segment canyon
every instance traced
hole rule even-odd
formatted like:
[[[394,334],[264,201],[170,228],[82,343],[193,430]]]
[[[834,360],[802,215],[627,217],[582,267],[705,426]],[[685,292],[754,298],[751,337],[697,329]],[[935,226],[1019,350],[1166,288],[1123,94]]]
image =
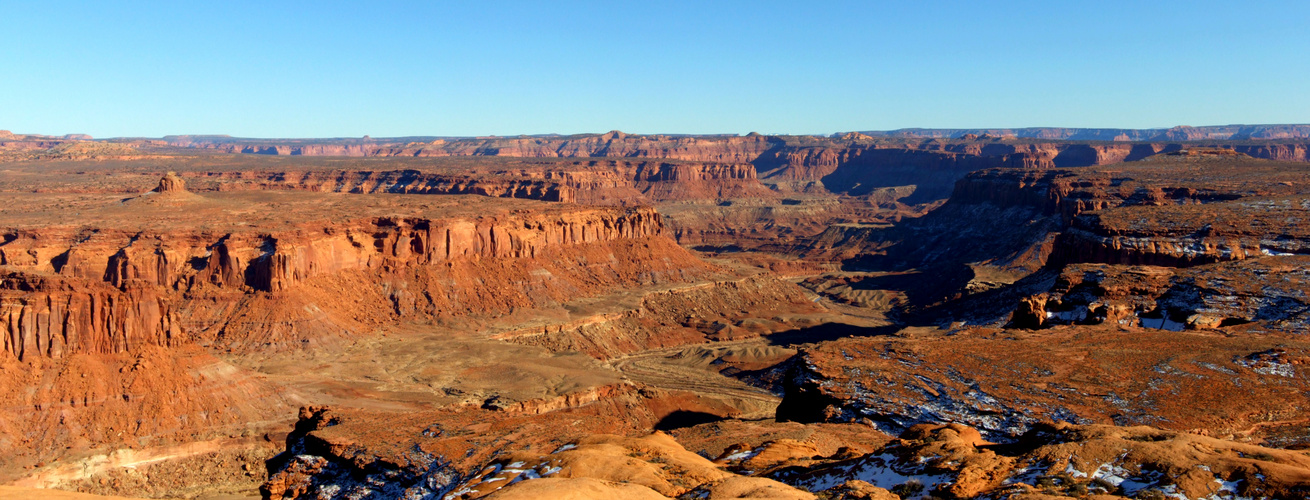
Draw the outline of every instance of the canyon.
[[[1303,498],[1310,493],[1310,340],[1310,128],[1298,124],[1150,129],[912,129],[813,136],[705,136],[608,134],[471,138],[247,139],[216,136],[110,139],[0,133],[0,448],[0,496],[61,492],[140,498]]]

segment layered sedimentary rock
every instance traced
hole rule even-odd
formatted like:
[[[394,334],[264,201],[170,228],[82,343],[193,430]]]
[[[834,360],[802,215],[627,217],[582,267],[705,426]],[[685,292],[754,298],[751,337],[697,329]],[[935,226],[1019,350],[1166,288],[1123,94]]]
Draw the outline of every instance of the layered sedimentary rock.
[[[721,270],[695,258],[665,235],[661,217],[650,208],[604,208],[471,196],[430,197],[387,194],[366,198],[345,194],[290,191],[237,191],[200,195],[186,191],[182,179],[167,175],[155,190],[126,201],[115,195],[79,195],[80,212],[51,214],[42,207],[8,200],[0,246],[0,378],[10,390],[0,394],[0,448],[25,451],[0,464],[3,471],[129,443],[166,447],[189,439],[238,438],[287,418],[289,402],[304,397],[216,358],[211,353],[262,355],[299,350],[309,352],[363,338],[398,322],[492,318],[519,310],[557,306],[572,300],[642,286],[663,286],[712,277]],[[528,405],[543,412],[554,408],[547,402]]]
[[[27,485],[47,487],[126,464],[167,459],[170,454],[219,450],[222,446],[257,441],[271,423],[285,421],[298,404],[297,398],[280,387],[242,370],[194,344],[167,346],[137,345],[131,351],[111,354],[67,353],[56,359],[28,355],[22,363],[6,352],[0,360],[0,446],[6,451],[0,459],[0,479],[8,482],[44,463],[52,468],[26,480]],[[191,442],[197,445],[169,452],[168,447]],[[137,449],[110,453],[124,444]]]
[[[869,136],[884,137],[957,138],[963,136],[1009,136],[1025,138],[1094,141],[1135,141],[1216,139],[1225,140],[1310,138],[1310,125],[1273,125],[1262,125],[1190,126],[1180,126],[1167,129],[1067,128],[1047,127],[976,129],[932,129],[912,128],[887,131],[866,131],[861,133]]]
[[[940,262],[981,262],[1013,267],[1018,263],[1032,271],[1053,259],[1059,263],[1074,262],[1187,265],[1260,256],[1302,252],[1309,241],[1296,221],[1302,219],[1305,166],[1237,158],[1169,156],[1153,160],[1087,169],[991,169],[974,172],[957,182],[948,202],[923,217],[894,228],[820,240],[802,253],[806,255],[857,255],[863,247],[880,267],[914,267]],[[976,245],[984,237],[991,245]]]
[[[419,142],[400,140],[330,140],[322,141],[262,140],[210,137],[167,137],[171,145],[252,154],[350,156],[503,156],[536,158],[591,157],[665,158],[707,162],[754,163],[771,181],[797,188],[819,180],[849,163],[852,170],[883,169],[893,173],[908,165],[946,165],[962,173],[984,167],[1082,167],[1138,160],[1159,153],[1198,147],[1222,147],[1259,158],[1287,161],[1307,161],[1305,126],[1239,128],[1179,128],[1148,133],[1096,132],[1088,134],[1060,131],[1028,133],[1021,139],[1001,133],[953,131],[947,134],[849,134],[838,137],[786,136],[643,136],[614,132],[598,135],[504,138],[456,138]],[[921,194],[947,194],[951,179],[942,185],[946,192],[929,189]],[[866,184],[879,176],[863,175]],[[911,170],[896,175],[914,177]]]
[[[219,171],[188,174],[210,181],[216,181],[215,188],[221,190],[248,189],[283,189],[364,194],[381,193],[424,194],[474,194],[493,197],[520,198],[597,205],[633,205],[664,201],[775,196],[757,180],[754,167],[748,164],[722,164],[655,161],[596,160],[584,162],[559,162],[525,165],[502,169],[381,170],[315,170],[295,172]]]
[[[74,352],[110,353],[126,351],[137,345],[171,345],[196,335],[240,337],[242,333],[230,331],[231,323],[250,302],[249,293],[283,293],[307,282],[363,272],[399,274],[409,281],[486,266],[478,262],[505,263],[552,258],[568,253],[567,247],[632,242],[661,246],[662,222],[650,209],[616,209],[515,215],[478,218],[380,217],[314,226],[289,227],[279,231],[200,232],[196,231],[161,232],[104,228],[90,233],[52,229],[16,228],[8,231],[0,248],[0,264],[11,270],[4,280],[5,351],[20,358],[34,355],[55,357]],[[435,288],[389,290],[385,296],[392,314],[421,313],[438,315],[477,306],[477,288],[432,284]],[[679,278],[677,267],[640,272],[633,278],[650,282]],[[552,287],[551,277],[529,286]],[[405,277],[402,269],[428,270]],[[566,293],[562,290],[538,297],[542,299]],[[692,270],[698,265],[683,257]],[[520,281],[527,276],[505,276]],[[588,280],[614,280],[594,276]]]

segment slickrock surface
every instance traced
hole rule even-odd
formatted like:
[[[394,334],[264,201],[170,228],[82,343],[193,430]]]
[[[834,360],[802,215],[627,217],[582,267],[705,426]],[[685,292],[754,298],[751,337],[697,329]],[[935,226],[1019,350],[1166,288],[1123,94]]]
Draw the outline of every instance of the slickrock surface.
[[[467,407],[428,412],[392,413],[313,408],[303,410],[295,431],[288,438],[289,454],[273,462],[275,472],[263,489],[276,497],[317,494],[322,491],[337,491],[342,494],[432,494],[442,496],[470,487],[472,496],[481,496],[506,483],[477,488],[478,484],[508,469],[518,472],[540,468],[536,475],[554,476],[545,458],[526,466],[527,457],[543,457],[579,439],[600,434],[643,436],[661,420],[687,413],[720,414],[730,409],[704,401],[692,394],[621,385],[607,388],[605,396],[594,398],[590,404],[561,404],[556,411],[538,411],[526,406],[499,410]],[[701,467],[706,480],[725,477],[704,459],[682,450],[666,436],[656,443]],[[577,470],[561,477],[604,473],[581,465]],[[674,486],[665,482],[661,491],[688,492],[693,485]],[[635,469],[623,473],[634,474],[659,466],[634,462]],[[676,473],[668,474],[668,480],[677,481]],[[525,464],[509,467],[522,460]]]
[[[1273,449],[1183,433],[1163,431],[1149,427],[1083,426],[1062,423],[1034,429],[1017,445],[998,445],[984,440],[976,430],[960,424],[915,426],[881,449],[858,457],[800,457],[782,462],[755,474],[814,491],[867,491],[871,498],[890,498],[875,488],[884,488],[902,498],[1087,498],[1209,498],[1300,498],[1310,492],[1310,456],[1303,452]],[[783,444],[773,443],[755,451],[762,455]]]
[[[1272,335],[1188,332],[1102,325],[1098,326],[1061,326],[1033,333],[987,329],[969,329],[905,338],[850,338],[804,350],[789,374],[786,396],[778,410],[779,418],[803,421],[864,421],[893,434],[920,423],[959,422],[976,427],[992,440],[1012,441],[1040,422],[1108,423],[1200,432],[1219,437],[1259,442],[1266,440],[1280,446],[1310,442],[1305,426],[1310,420],[1310,407],[1302,395],[1307,389],[1306,378],[1298,370],[1310,347],[1303,338]]]

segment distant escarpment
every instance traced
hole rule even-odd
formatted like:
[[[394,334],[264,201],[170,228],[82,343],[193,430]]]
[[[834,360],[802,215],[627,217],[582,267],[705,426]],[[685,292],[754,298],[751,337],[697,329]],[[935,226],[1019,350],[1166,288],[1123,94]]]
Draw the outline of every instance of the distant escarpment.
[[[602,160],[516,165],[502,169],[386,170],[325,170],[263,172],[259,171],[223,171],[190,173],[207,180],[216,181],[216,189],[281,189],[352,193],[442,194],[474,194],[494,197],[531,199],[597,205],[635,205],[666,201],[777,196],[758,181],[754,167],[749,164],[678,162],[650,160]]]
[[[865,131],[859,133],[873,137],[958,138],[964,136],[986,136],[1085,141],[1145,141],[1302,139],[1310,138],[1310,125],[1299,124],[1271,124],[1265,125],[1182,126],[1168,128],[1140,129],[1100,128],[1071,128],[1049,127],[972,129],[935,129],[911,128],[888,131]]]
[[[1059,262],[1092,262],[1183,266],[1275,254],[1310,253],[1310,236],[1298,222],[1308,215],[1303,199],[1310,187],[1302,178],[1308,172],[1304,164],[1187,156],[1169,156],[1154,160],[1087,169],[991,169],[974,172],[958,181],[947,203],[924,217],[891,229],[875,231],[853,239],[835,239],[845,247],[887,248],[885,256],[911,268],[944,259],[965,262],[1004,262],[1056,232],[1060,235],[1046,250],[1047,256]],[[978,245],[990,231],[989,245]],[[1046,265],[1045,256],[1033,264]],[[1027,235],[1023,228],[1035,228]]]
[[[1310,161],[1310,141],[1294,135],[1265,140],[1257,136],[1174,134],[1178,139],[1161,136],[1139,141],[1051,139],[1024,139],[1015,136],[962,134],[949,136],[888,135],[800,136],[693,136],[629,135],[611,131],[602,135],[497,137],[468,137],[385,139],[268,140],[194,136],[169,138],[172,147],[215,149],[220,152],[304,156],[421,157],[614,158],[576,163],[569,176],[529,179],[472,179],[456,176],[438,181],[451,183],[453,192],[493,192],[539,199],[577,200],[581,203],[626,204],[692,198],[738,198],[767,195],[763,185],[779,192],[823,192],[859,196],[886,187],[917,186],[905,203],[920,204],[948,198],[956,181],[971,171],[996,168],[1065,169],[1141,160],[1159,154],[1199,148],[1220,148],[1256,158],[1284,161]],[[747,173],[743,165],[753,165],[754,173]]]

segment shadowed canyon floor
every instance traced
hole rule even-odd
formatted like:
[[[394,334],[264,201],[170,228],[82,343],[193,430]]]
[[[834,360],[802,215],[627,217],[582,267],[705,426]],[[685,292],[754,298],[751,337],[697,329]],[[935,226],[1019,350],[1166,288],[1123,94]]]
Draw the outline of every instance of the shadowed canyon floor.
[[[625,135],[387,141],[268,141],[190,137],[125,141],[0,135],[0,443],[0,497],[60,491],[149,498],[1301,498],[1310,493],[1310,346],[1304,336],[1310,327],[1310,168],[1299,129],[1177,130],[1104,141],[1048,130],[1023,138],[979,134],[812,137],[678,137]]]

